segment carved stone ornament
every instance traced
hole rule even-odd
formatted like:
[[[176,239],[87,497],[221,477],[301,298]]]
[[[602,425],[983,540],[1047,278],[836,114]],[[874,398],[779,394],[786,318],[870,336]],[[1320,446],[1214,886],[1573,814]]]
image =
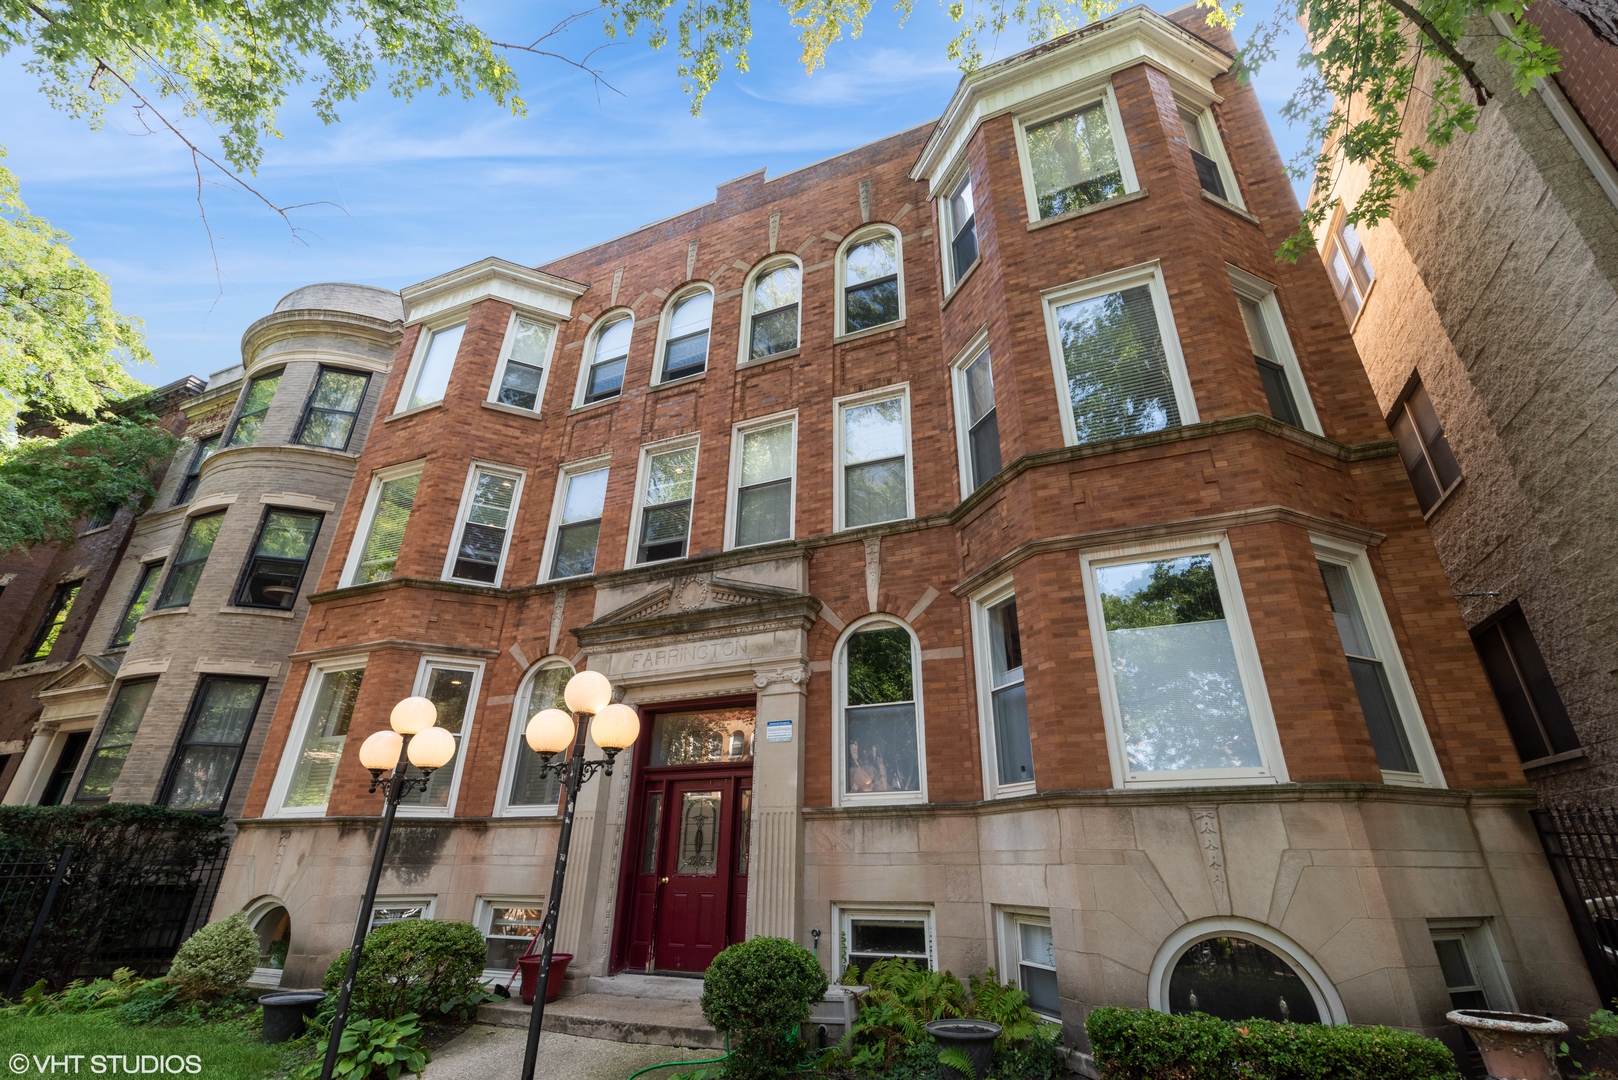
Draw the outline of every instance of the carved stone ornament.
[[[801,685],[807,682],[809,675],[807,668],[800,664],[764,671],[755,672],[753,680],[755,687],[762,690],[774,683],[790,683],[796,685]]]

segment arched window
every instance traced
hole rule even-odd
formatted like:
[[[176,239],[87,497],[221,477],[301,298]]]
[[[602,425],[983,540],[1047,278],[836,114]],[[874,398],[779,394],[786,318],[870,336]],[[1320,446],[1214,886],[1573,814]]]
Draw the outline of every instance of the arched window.
[[[291,922],[287,909],[280,900],[272,896],[266,896],[254,901],[244,910],[244,914],[257,939],[259,953],[251,984],[257,986],[279,986],[290,944]]]
[[[610,320],[597,332],[580,393],[580,404],[587,404],[616,397],[621,391],[633,327],[633,317],[625,315]]]
[[[1230,1020],[1254,1018],[1307,1023],[1346,1023],[1342,1002],[1322,970],[1300,947],[1269,927],[1247,919],[1215,917],[1180,926],[1160,948],[1152,966],[1148,993],[1150,1007],[1172,1014],[1199,1012]]]
[[[898,235],[883,230],[862,238],[857,236],[842,258],[842,334],[850,334],[898,321],[903,317],[902,282],[902,264]]]
[[[565,660],[544,660],[531,672],[517,694],[508,742],[507,757],[511,764],[507,771],[507,785],[504,791],[504,809],[516,813],[555,813],[560,797],[560,778],[554,773],[541,773],[539,755],[528,746],[524,737],[528,723],[534,714],[548,708],[566,709],[563,696],[565,686],[575,672]]]
[[[706,289],[687,294],[676,300],[670,309],[668,320],[660,382],[698,374],[706,370],[713,305],[713,293]]]
[[[765,267],[759,271],[752,284],[747,306],[748,324],[743,336],[746,344],[743,361],[759,360],[797,349],[800,343],[800,322],[801,270],[794,262]]]
[[[855,625],[839,647],[837,699],[841,748],[838,754],[838,791],[842,805],[866,802],[912,802],[925,801],[923,729],[920,704],[920,654],[914,633],[902,623],[878,617]]]

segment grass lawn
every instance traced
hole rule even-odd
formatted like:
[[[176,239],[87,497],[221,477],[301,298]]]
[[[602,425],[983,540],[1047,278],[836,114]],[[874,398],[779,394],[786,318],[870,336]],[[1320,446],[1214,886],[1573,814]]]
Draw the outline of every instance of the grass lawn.
[[[264,1080],[303,1061],[310,1051],[301,1044],[266,1045],[234,1025],[164,1027],[154,1025],[126,1026],[106,1016],[90,1013],[0,1019],[0,1080],[100,1080],[132,1073],[142,1076],[188,1080]],[[77,1061],[63,1055],[83,1055]]]

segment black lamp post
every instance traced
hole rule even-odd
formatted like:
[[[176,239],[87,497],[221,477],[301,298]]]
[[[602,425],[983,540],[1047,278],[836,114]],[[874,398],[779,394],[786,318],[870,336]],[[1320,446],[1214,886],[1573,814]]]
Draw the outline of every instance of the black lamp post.
[[[417,788],[426,791],[432,772],[452,760],[455,750],[454,737],[445,729],[436,727],[437,711],[431,700],[413,696],[397,703],[390,717],[391,730],[378,731],[367,738],[360,748],[360,762],[371,773],[370,793],[375,793],[380,785],[384,788],[385,806],[369,879],[362,900],[321,1073],[321,1080],[331,1080],[346,1020],[363,945],[367,933],[397,807],[405,796]],[[406,776],[412,763],[420,772],[419,778]]]
[[[562,777],[564,803],[552,884],[543,925],[543,947],[527,1034],[522,1080],[533,1080],[543,1019],[577,797],[583,783],[600,770],[610,777],[617,753],[634,743],[640,728],[639,716],[631,706],[611,703],[612,684],[600,672],[585,670],[573,676],[563,693],[571,714],[552,707],[535,714],[530,720],[524,738],[540,756],[542,773],[555,773]],[[587,730],[606,755],[603,760],[585,761]],[[571,754],[564,761],[552,762],[552,758],[571,747]]]

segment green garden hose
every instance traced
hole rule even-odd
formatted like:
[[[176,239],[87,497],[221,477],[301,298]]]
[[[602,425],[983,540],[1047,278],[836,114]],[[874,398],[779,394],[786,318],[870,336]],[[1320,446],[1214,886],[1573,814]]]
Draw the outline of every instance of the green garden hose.
[[[631,1074],[626,1080],[635,1080],[643,1074],[658,1070],[680,1066],[691,1066],[715,1064],[722,1062],[730,1056],[728,1032],[725,1037],[725,1053],[718,1058],[687,1061],[664,1062],[648,1066]]]

